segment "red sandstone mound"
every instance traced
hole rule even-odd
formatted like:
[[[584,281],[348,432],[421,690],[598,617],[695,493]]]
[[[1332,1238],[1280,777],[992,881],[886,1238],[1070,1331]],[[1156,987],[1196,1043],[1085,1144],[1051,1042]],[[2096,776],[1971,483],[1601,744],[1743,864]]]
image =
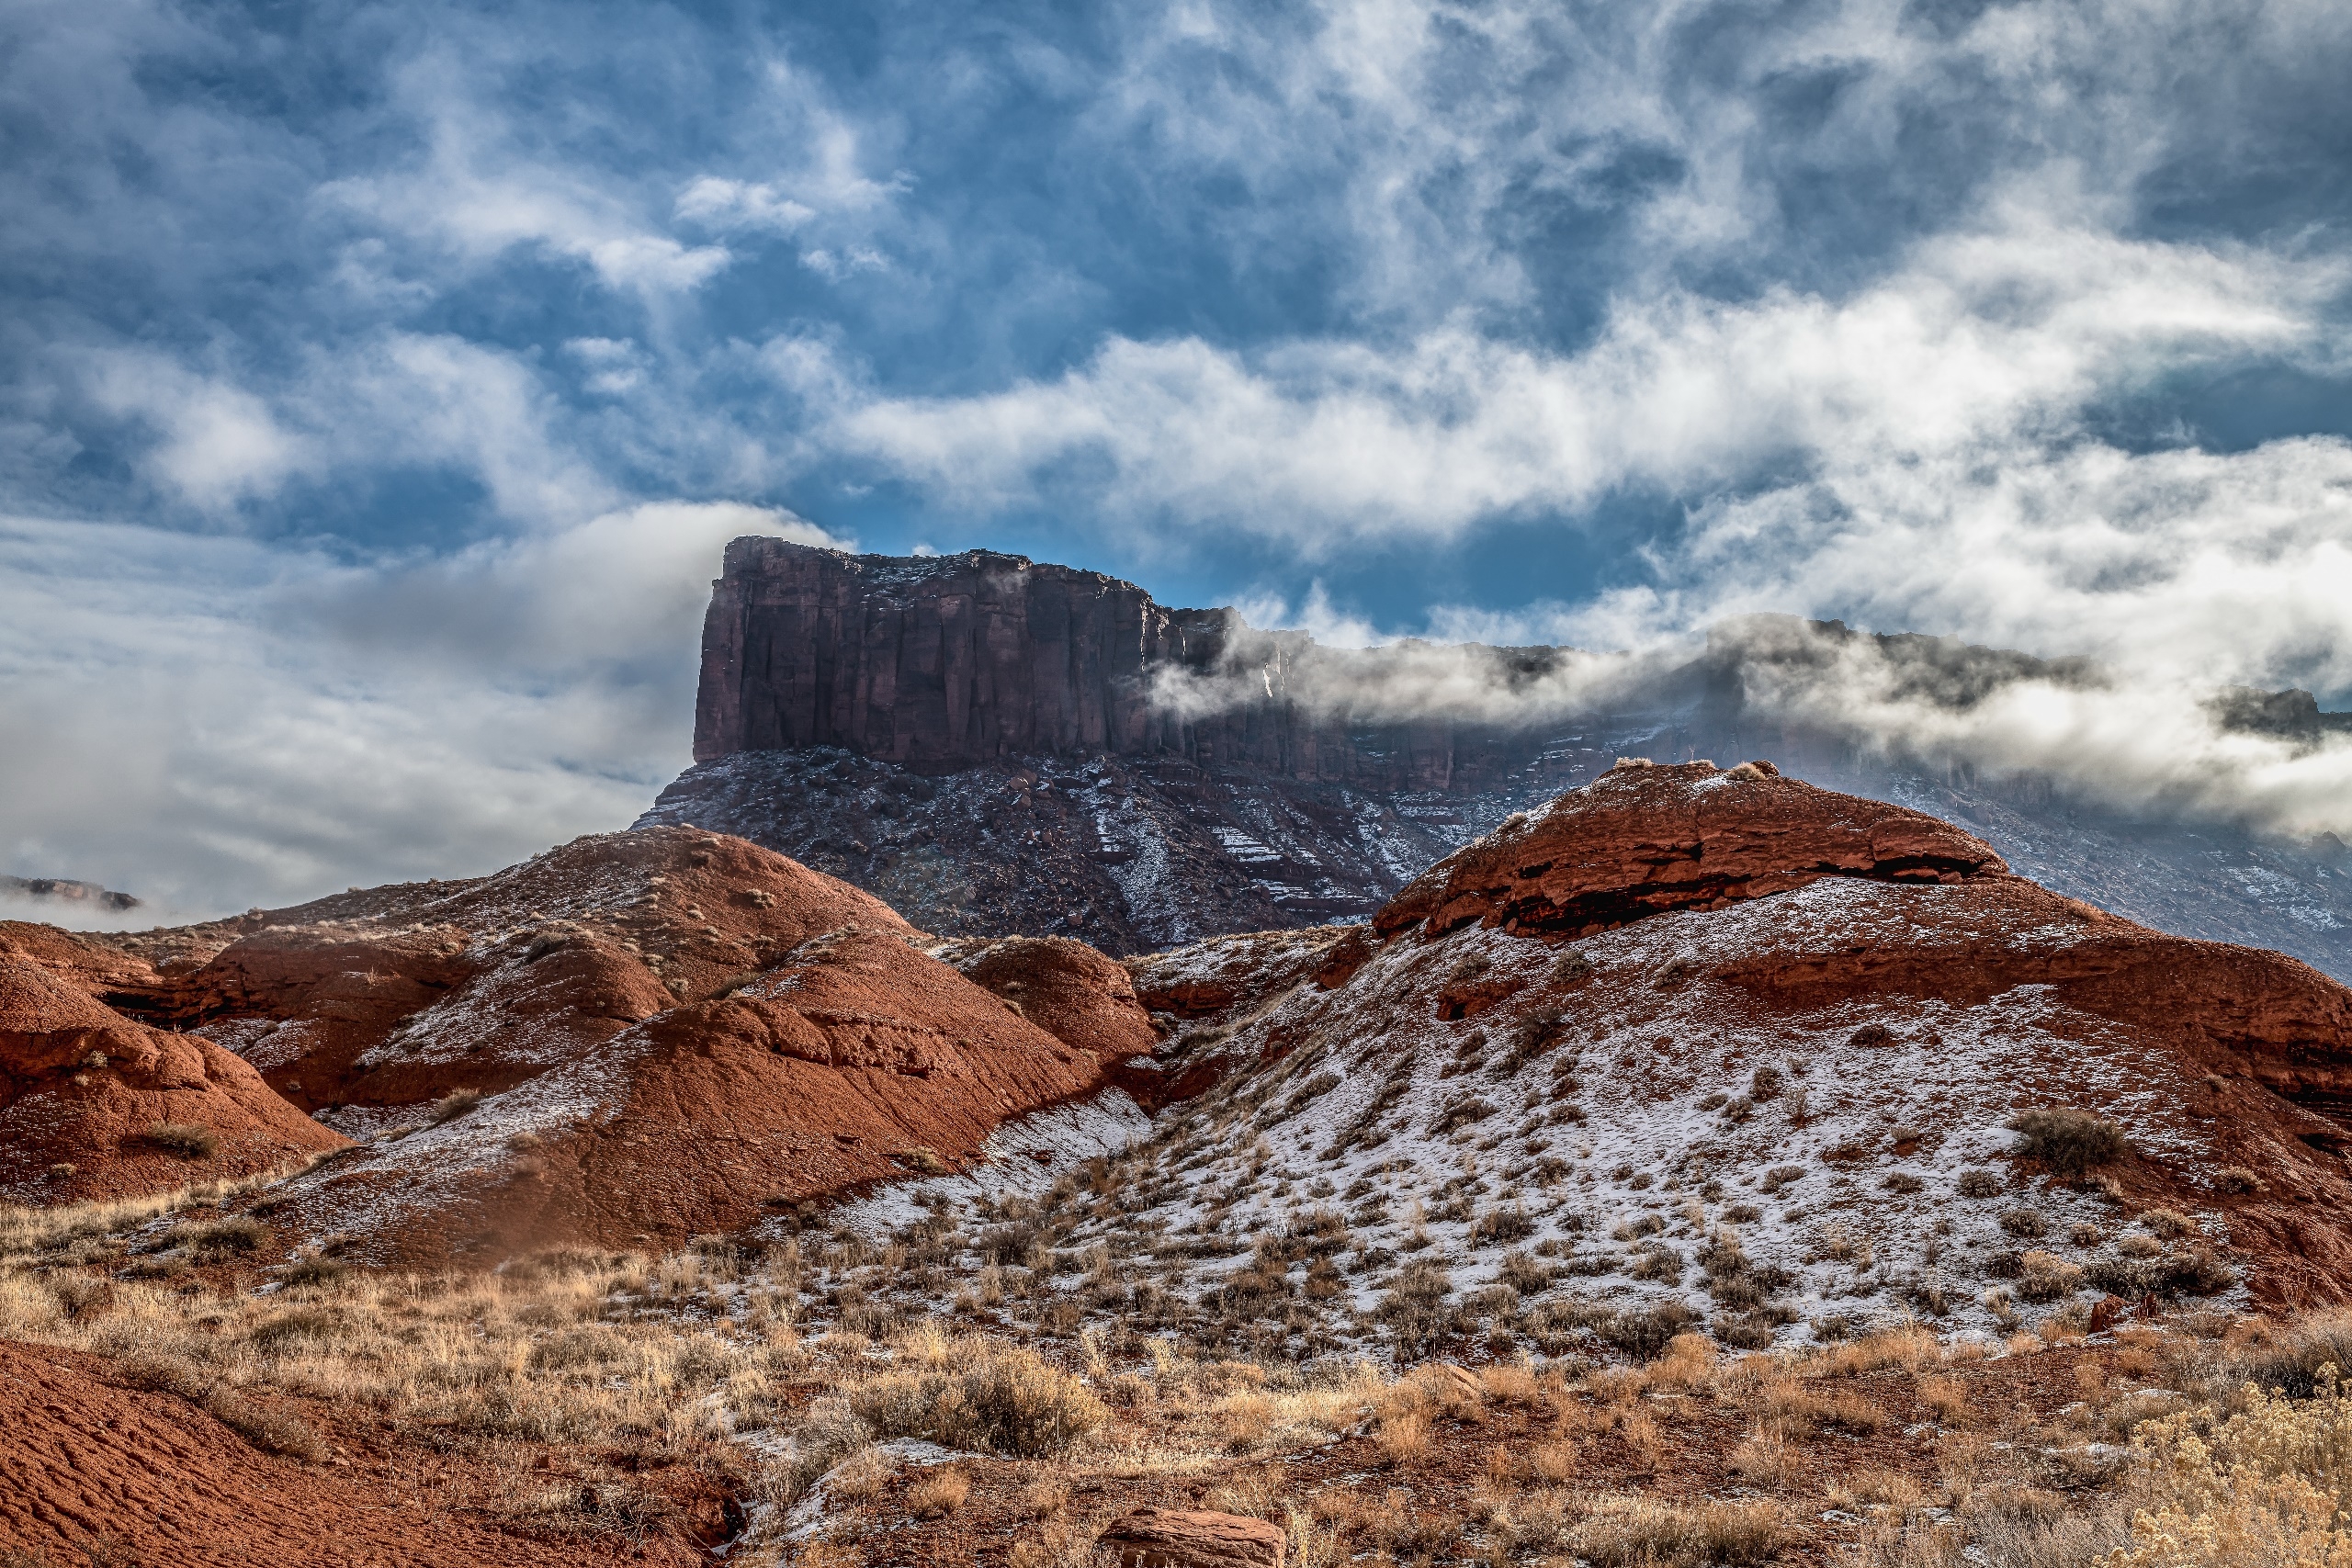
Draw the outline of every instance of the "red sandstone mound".
[[[1249,1069],[1201,1105],[1202,1118],[1249,1117],[1190,1182],[1246,1192],[1224,1227],[1242,1235],[1294,1218],[1249,1181],[1254,1168],[1314,1172],[1349,1215],[1358,1247],[1445,1258],[1452,1301],[1546,1290],[1548,1334],[1564,1344],[1626,1310],[1672,1309],[1747,1346],[1912,1313],[1949,1328],[2006,1329],[2116,1294],[2132,1301],[2306,1303],[2352,1296],[2352,1131],[2331,1109],[2352,1100],[2352,991],[2284,955],[2157,934],[2009,874],[1975,840],[1917,815],[1769,777],[1695,765],[1624,769],[1465,850],[1408,889],[1377,922],[1392,938],[1336,990],[1269,961],[1292,986],[1243,1016],[1215,1049]],[[2102,1119],[2121,1135],[2076,1175],[2014,1124],[2020,1112],[2055,1110]]]
[[[756,846],[682,828],[581,839],[485,879],[345,897],[334,918],[297,924],[295,910],[227,945],[188,978],[180,1010],[259,1066],[272,1084],[305,1108],[408,1104],[460,1089],[502,1089],[612,1038],[631,1024],[756,970],[807,938],[850,924],[910,932],[895,912],[870,896]]]
[[[1155,1038],[1118,965],[1078,942],[1014,943],[978,962],[1020,1009],[920,950],[923,937],[876,898],[755,846],[681,828],[582,840],[477,883],[339,899],[332,919],[243,934],[191,976],[180,1007],[292,1097],[368,1141],[283,1190],[281,1229],[357,1256],[423,1263],[553,1242],[665,1240],[748,1225],[771,1205],[970,1159],[1000,1121],[1098,1089]]]
[[[0,957],[0,1196],[11,1201],[44,1203],[165,1190],[195,1180],[268,1170],[345,1143],[271,1091],[248,1065],[202,1037],[168,1032],[125,1020],[46,968],[15,957]]]
[[[1091,1054],[1107,1067],[1156,1049],[1159,1039],[1125,966],[1083,942],[1062,937],[1014,937],[949,944],[937,953],[970,980],[1006,1000],[1023,1017],[1069,1045]]]
[[[172,1564],[194,1568],[306,1568],[323,1563],[367,1563],[390,1568],[498,1568],[589,1561],[577,1542],[526,1540],[472,1528],[395,1494],[382,1476],[262,1454],[205,1411],[174,1395],[128,1391],[104,1380],[113,1374],[71,1354],[0,1343],[0,1556],[11,1562]],[[692,1551],[657,1538],[640,1562],[688,1561]]]
[[[294,1224],[316,1239],[337,1234],[360,1238],[365,1256],[415,1262],[560,1242],[678,1244],[692,1235],[743,1228],[770,1206],[968,1161],[1002,1120],[1091,1091],[1103,1081],[1100,1061],[1057,1040],[894,932],[852,928],[817,939],[723,996],[670,1010],[448,1120],[381,1138],[283,1189]]]
[[[1435,938],[1473,919],[1511,929],[1576,936],[1670,909],[1708,908],[1789,890],[1826,875],[1913,882],[1946,882],[2008,868],[1989,845],[1924,813],[1822,789],[1778,775],[1770,763],[1746,764],[1724,773],[1708,762],[1659,768],[1628,763],[1449,856],[1411,883],[1374,918],[1374,930],[1385,938],[1419,921],[1425,938]]]

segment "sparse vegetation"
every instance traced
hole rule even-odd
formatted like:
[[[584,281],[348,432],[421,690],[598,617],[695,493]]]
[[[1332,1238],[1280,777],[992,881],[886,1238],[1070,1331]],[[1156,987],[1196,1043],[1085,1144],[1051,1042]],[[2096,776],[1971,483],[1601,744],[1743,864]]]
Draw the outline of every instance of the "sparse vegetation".
[[[210,1160],[219,1154],[220,1135],[210,1127],[194,1122],[157,1122],[147,1128],[141,1137],[147,1144],[175,1157],[189,1161]]]
[[[435,1125],[445,1123],[465,1115],[476,1109],[484,1098],[480,1090],[470,1088],[461,1088],[453,1090],[437,1100],[432,1110],[430,1120]]]
[[[2007,1123],[2018,1135],[2013,1151],[2018,1157],[2039,1161],[2055,1174],[2071,1179],[2079,1179],[2093,1168],[2117,1162],[2131,1151],[2121,1127],[2092,1113],[2071,1108],[2041,1108],[2020,1112]]]

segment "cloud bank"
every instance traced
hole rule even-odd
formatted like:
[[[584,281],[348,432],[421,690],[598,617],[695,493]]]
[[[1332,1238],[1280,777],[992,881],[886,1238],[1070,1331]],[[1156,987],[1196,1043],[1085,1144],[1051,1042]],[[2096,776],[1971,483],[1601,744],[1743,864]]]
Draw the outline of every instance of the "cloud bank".
[[[1765,610],[2098,660],[2107,692],[2022,686],[1962,716],[1912,710],[1867,669],[1788,700],[1868,739],[1961,751],[2132,802],[2236,813],[2290,830],[2352,830],[2337,761],[2213,730],[2204,703],[2218,685],[2301,686],[2352,703],[2345,568],[2352,397],[2352,12],[2315,0],[2221,10],[2183,0],[1459,5],[1442,0],[1001,6],[961,16],[908,4],[701,14],[597,5],[349,6],[314,15],[170,0],[36,0],[0,16],[0,869],[88,877],[214,908],[511,858],[585,825],[617,826],[683,757],[695,608],[729,527],[814,528],[890,550],[1000,544],[1140,579],[1169,602],[1249,602],[1358,645],[1411,633],[1670,654],[1724,618]],[[1396,689],[1460,703],[1469,675],[1429,670]]]
[[[36,740],[0,749],[0,797],[7,800],[7,863],[137,892],[139,925],[295,901],[351,885],[481,874],[567,837],[627,825],[689,750],[699,626],[712,566],[727,538],[759,532],[823,546],[843,543],[787,514],[732,505],[644,504],[543,536],[482,545],[452,557],[349,562],[232,540],[123,526],[0,517],[0,733]],[[48,906],[39,919],[89,923]]]

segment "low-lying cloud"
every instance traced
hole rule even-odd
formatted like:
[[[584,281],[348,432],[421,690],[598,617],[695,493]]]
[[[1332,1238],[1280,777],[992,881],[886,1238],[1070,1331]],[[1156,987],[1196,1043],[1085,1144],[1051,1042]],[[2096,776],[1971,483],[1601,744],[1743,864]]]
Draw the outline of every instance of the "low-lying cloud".
[[[579,833],[624,828],[689,758],[699,622],[725,540],[759,532],[824,546],[842,543],[786,513],[728,504],[645,504],[542,535],[482,545],[454,558],[350,561],[238,540],[85,523],[0,518],[0,857],[8,872],[94,880],[148,900],[136,924],[196,918],[316,897],[345,884],[481,874]],[[87,923],[56,908],[41,919]]]

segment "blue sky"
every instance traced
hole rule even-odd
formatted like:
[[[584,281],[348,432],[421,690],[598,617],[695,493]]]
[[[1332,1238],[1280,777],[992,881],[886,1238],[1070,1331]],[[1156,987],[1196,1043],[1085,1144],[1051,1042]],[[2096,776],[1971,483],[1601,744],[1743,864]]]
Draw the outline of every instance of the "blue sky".
[[[1418,632],[1624,647],[1690,637],[1717,615],[1770,608],[2107,659],[2176,725],[2217,681],[2351,692],[2351,13],[2335,4],[1412,4],[911,6],[23,4],[0,19],[0,869],[107,877],[197,909],[279,899],[382,876],[476,871],[572,832],[619,825],[684,760],[697,605],[725,536],[761,527],[886,551],[989,545],[1128,575],[1172,604],[1231,603],[1346,640]],[[2290,826],[2323,826],[2344,777],[2242,776]],[[2019,758],[2101,743],[2080,715],[2042,715]]]

